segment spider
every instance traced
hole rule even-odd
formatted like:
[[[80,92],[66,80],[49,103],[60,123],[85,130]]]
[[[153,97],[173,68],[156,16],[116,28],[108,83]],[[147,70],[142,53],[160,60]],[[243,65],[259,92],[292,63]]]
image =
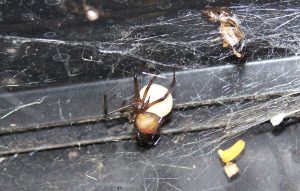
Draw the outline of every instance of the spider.
[[[137,138],[141,146],[156,145],[160,139],[158,136],[158,131],[164,120],[164,116],[166,116],[171,111],[173,103],[171,92],[176,83],[175,76],[175,72],[174,70],[172,81],[168,89],[162,86],[157,84],[153,84],[156,78],[156,76],[153,77],[146,86],[144,86],[139,92],[139,85],[137,79],[137,75],[134,76],[134,95],[132,103],[110,112],[108,112],[107,101],[107,95],[114,89],[110,89],[110,90],[104,94],[104,111],[105,115],[109,115],[118,112],[128,112],[131,114],[129,118],[129,122],[134,122],[134,126],[136,130],[137,134]]]

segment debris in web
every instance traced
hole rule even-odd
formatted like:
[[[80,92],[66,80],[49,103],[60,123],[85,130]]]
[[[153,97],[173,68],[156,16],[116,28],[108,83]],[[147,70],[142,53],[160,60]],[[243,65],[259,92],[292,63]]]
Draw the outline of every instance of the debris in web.
[[[34,105],[38,105],[42,103],[45,99],[48,96],[44,96],[46,97],[43,97],[39,99],[36,100],[36,101],[21,105],[18,106],[14,108],[9,112],[1,116],[0,119],[3,119],[16,112],[20,110]]]
[[[239,58],[243,57],[241,52],[244,46],[244,38],[245,36],[239,24],[239,22],[235,14],[234,14],[228,9],[224,7],[217,8],[213,7],[215,8],[208,8],[202,12],[202,13],[208,17],[210,21],[215,22],[220,22],[220,24],[219,31],[223,40],[223,48],[230,47],[234,53],[238,58]]]
[[[101,8],[95,7],[87,3],[86,0],[82,0],[80,3],[72,0],[67,0],[65,3],[65,5],[69,12],[70,12],[76,15],[84,15],[85,18],[89,21],[95,21],[99,19],[104,17],[108,17],[110,14],[110,12],[102,10]]]
[[[270,119],[271,124],[274,126],[278,126],[283,120],[285,118],[292,115],[293,114],[298,113],[300,110],[300,109],[296,109],[298,110],[290,111],[287,113],[281,113],[277,114],[273,117]]]
[[[240,155],[243,150],[244,150],[245,146],[245,142],[242,140],[238,140],[237,142],[225,150],[220,149],[219,148],[218,153],[223,162],[225,163],[229,162],[233,160]]]

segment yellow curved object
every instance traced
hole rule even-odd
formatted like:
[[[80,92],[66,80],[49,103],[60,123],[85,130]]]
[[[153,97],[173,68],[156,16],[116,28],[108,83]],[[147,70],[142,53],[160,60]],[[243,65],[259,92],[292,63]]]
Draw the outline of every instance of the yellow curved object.
[[[224,150],[219,149],[218,152],[219,155],[223,162],[226,163],[231,161],[237,157],[243,150],[245,146],[245,141],[241,140],[238,141],[230,147],[228,149]]]

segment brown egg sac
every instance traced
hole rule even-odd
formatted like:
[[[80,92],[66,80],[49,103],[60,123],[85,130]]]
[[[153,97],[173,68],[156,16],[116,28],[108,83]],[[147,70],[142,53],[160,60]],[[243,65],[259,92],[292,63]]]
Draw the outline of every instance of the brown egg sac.
[[[154,134],[156,133],[158,128],[159,128],[160,124],[161,117],[160,117],[155,114],[147,112],[143,113],[141,113],[136,116],[135,121],[135,126],[138,130],[140,133],[147,134]]]

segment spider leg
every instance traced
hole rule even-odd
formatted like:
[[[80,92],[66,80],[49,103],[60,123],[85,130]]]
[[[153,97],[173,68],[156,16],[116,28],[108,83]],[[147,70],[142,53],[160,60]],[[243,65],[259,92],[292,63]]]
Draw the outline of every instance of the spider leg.
[[[144,106],[144,104],[145,100],[149,90],[154,81],[155,81],[156,77],[155,75],[149,82],[150,83],[148,83],[143,95],[142,102]]]
[[[139,101],[141,100],[139,92],[139,87],[137,79],[137,75],[135,73],[134,78],[134,100]]]
[[[85,8],[87,6],[86,1],[87,0],[83,0],[82,2],[82,6]]]
[[[143,110],[145,105],[146,106],[149,104],[150,100],[150,96],[149,96],[146,102],[143,102],[142,107]]]
[[[161,135],[153,144],[153,146],[156,146],[161,139],[162,137]],[[153,138],[154,138],[154,137],[153,136]]]
[[[105,115],[109,115],[117,112],[121,112],[121,113],[125,111],[129,110],[133,107],[130,105],[128,105],[117,109],[110,112],[105,111]]]
[[[104,94],[104,102],[103,100],[104,106],[104,111],[105,115],[109,115],[114,113],[119,112],[125,111],[132,108],[132,105],[123,106],[120,108],[110,112],[108,112],[107,96],[117,87],[118,87],[119,84],[115,86],[109,90]]]
[[[169,87],[167,92],[166,92],[164,96],[154,101],[147,105],[146,105],[144,109],[146,110],[152,106],[160,102],[165,100],[172,90],[176,82],[175,74],[175,70],[173,73],[173,79]]]

